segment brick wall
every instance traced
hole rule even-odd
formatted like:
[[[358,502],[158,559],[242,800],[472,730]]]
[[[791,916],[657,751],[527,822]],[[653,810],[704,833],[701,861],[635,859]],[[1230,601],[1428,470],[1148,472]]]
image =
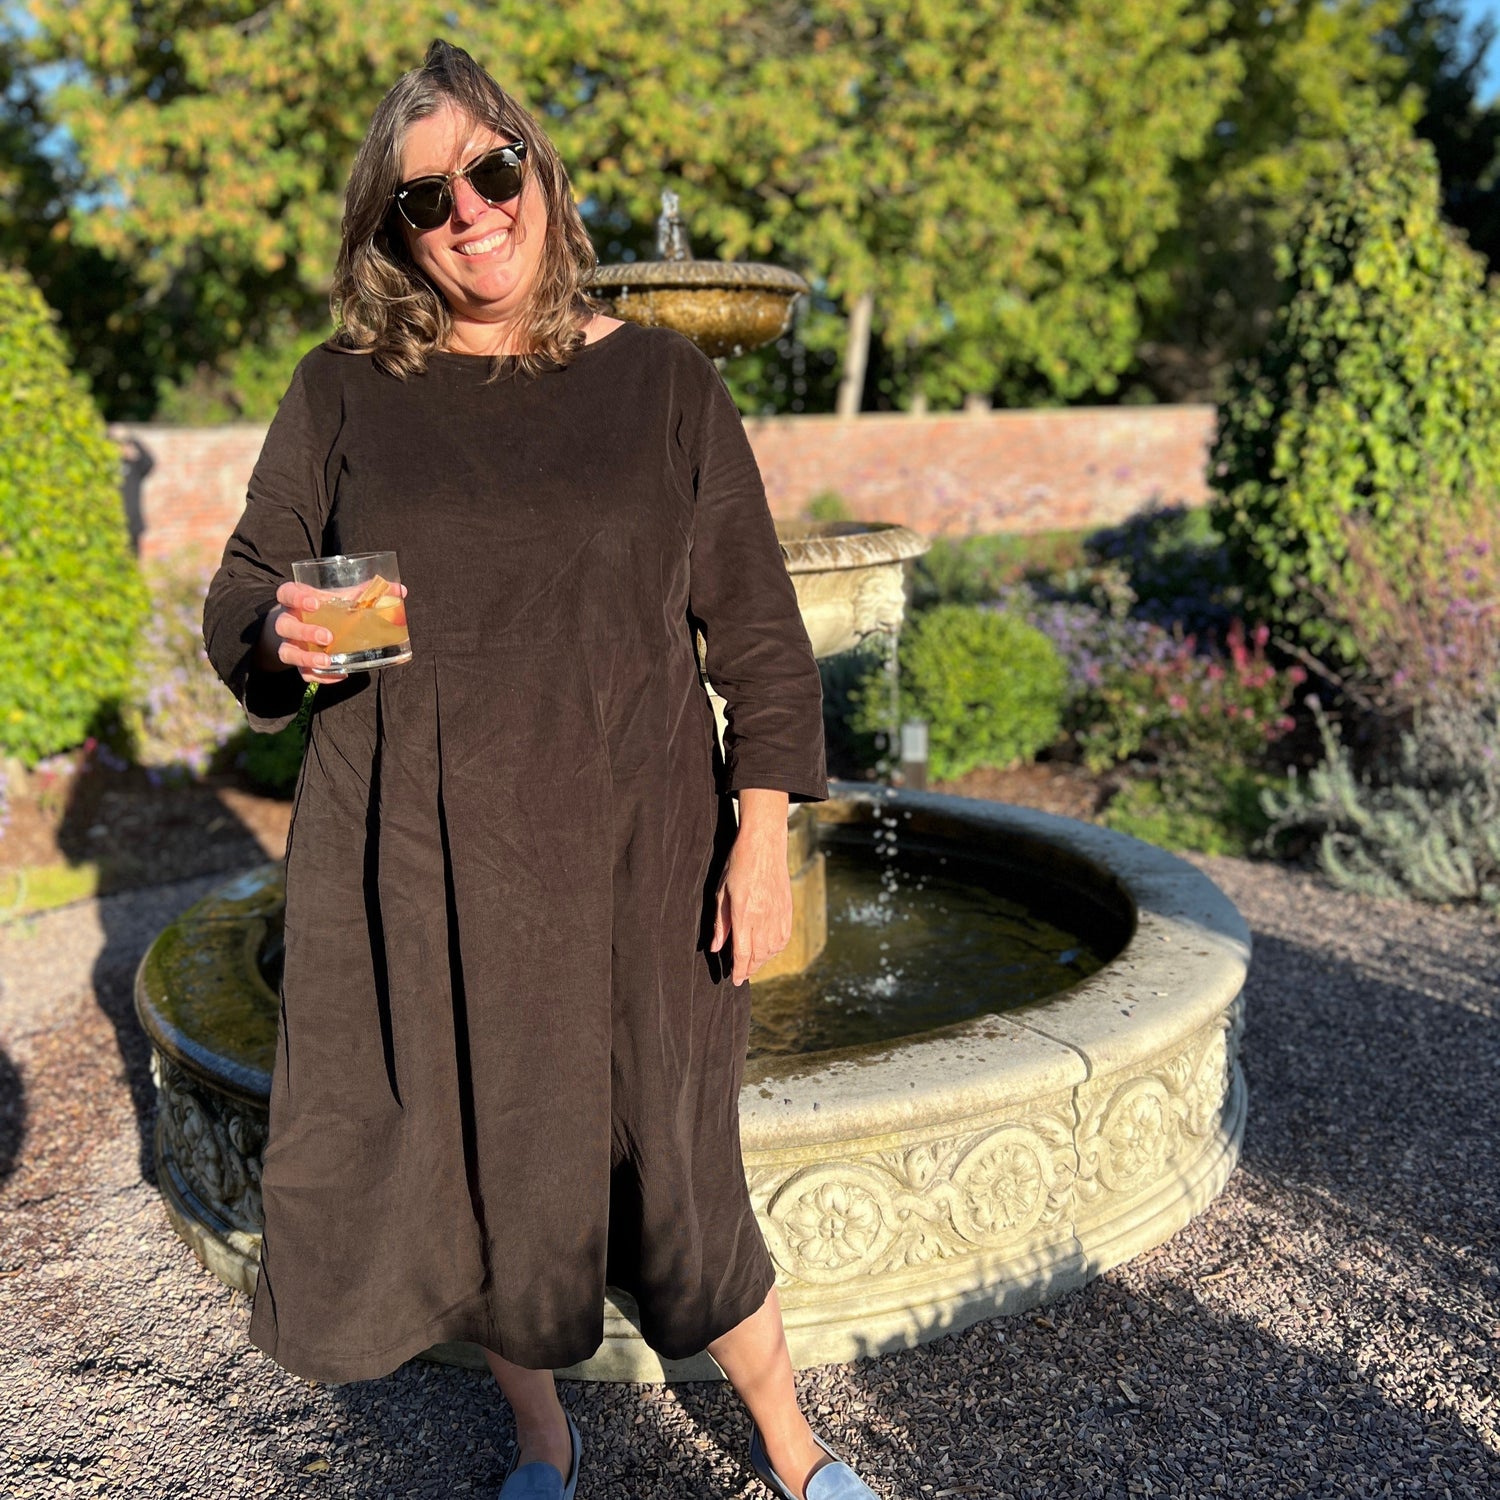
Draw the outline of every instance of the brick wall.
[[[1206,497],[1206,460],[1214,422],[1213,406],[1186,405],[912,416],[868,414],[852,420],[821,416],[753,419],[746,424],[776,517],[795,520],[811,497],[830,490],[841,494],[854,516],[904,523],[927,535],[1077,528],[1113,523],[1156,501],[1200,504]],[[123,450],[125,511],[143,558],[188,552],[215,558],[236,521],[265,429],[255,424],[199,429],[123,424],[110,429]]]

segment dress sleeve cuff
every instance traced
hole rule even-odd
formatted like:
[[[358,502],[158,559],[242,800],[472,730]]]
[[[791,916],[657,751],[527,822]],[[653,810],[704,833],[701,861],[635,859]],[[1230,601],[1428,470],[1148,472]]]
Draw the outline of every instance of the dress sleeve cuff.
[[[275,733],[285,728],[294,721],[300,709],[308,686],[294,668],[277,671],[266,671],[249,668],[242,678],[243,687],[238,695],[252,732]]]
[[[792,803],[825,801],[829,796],[826,778],[791,775],[773,772],[759,772],[746,768],[738,768],[726,777],[725,790],[732,796],[748,789],[766,789],[786,792]]]

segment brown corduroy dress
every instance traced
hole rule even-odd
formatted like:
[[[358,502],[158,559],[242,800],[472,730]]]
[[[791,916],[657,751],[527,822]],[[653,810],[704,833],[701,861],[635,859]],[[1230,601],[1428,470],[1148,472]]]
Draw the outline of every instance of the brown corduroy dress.
[[[331,1382],[380,1376],[436,1341],[470,1340],[535,1369],[573,1364],[600,1346],[606,1281],[637,1298],[644,1336],[664,1357],[688,1356],[758,1308],[774,1279],[742,1174],[737,1105],[747,1041],[749,985],[731,985],[726,954],[709,954],[712,894],[735,829],[730,792],[764,786],[810,801],[826,796],[819,679],[740,419],[713,366],[679,335],[626,324],[540,376],[477,357],[435,354],[425,375],[397,380],[364,357],[321,348],[303,359],[269,433],[204,609],[207,652],[259,731],[288,724],[304,691],[298,673],[251,670],[262,621],[296,558],[393,548],[407,592],[413,661],[318,688],[287,848],[286,965],[263,1178],[265,1241],[249,1336],[293,1373]],[[696,663],[694,628],[706,638],[708,676],[730,706],[722,761]]]

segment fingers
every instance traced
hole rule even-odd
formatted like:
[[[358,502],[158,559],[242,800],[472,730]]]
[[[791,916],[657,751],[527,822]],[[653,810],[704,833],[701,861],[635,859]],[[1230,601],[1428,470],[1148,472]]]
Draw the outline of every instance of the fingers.
[[[306,622],[300,616],[316,610],[322,598],[317,591],[293,582],[285,582],[278,588],[276,596],[280,608],[273,622],[273,628],[279,639],[276,655],[284,664],[297,668],[304,681],[328,683],[343,681],[348,674],[336,669],[329,669],[329,655],[319,648],[330,644],[334,636],[327,627]]]
[[[725,883],[721,880],[715,892],[713,934],[709,951],[718,952],[722,948],[730,930],[728,912],[728,898]]]
[[[731,982],[736,985],[743,983],[783,950],[790,940],[790,925],[774,923],[769,913],[759,917],[754,914],[734,919],[728,891],[721,886],[719,908],[716,914],[714,940],[711,951],[718,951],[725,937],[733,936],[733,959]]]

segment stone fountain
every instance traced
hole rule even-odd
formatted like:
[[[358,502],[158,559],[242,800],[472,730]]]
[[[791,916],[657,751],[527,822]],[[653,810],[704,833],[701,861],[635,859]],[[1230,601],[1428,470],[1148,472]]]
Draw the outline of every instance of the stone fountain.
[[[698,260],[693,255],[675,193],[664,192],[657,232],[658,259],[599,267],[588,290],[607,304],[615,316],[648,326],[669,326],[691,338],[705,353],[715,358],[734,356],[783,336],[790,327],[796,297],[809,291],[808,283],[798,274],[774,265],[744,262],[728,263]]]
[[[1220,1192],[1239,1155],[1246,1101],[1238,1051],[1250,935],[1230,901],[1191,865],[1136,840],[1069,819],[947,796],[835,782],[829,802],[797,809],[788,831],[798,930],[785,954],[755,978],[751,1047],[740,1104],[741,1137],[750,1191],[773,1258],[793,1357],[799,1367],[909,1346],[986,1317],[1033,1307],[1171,1236]],[[276,1033],[284,903],[281,865],[268,865],[227,883],[170,925],[145,955],[136,979],[136,1009],[151,1042],[159,1105],[155,1139],[160,1183],[170,1220],[206,1267],[228,1285],[253,1290],[259,1247],[259,1175]],[[829,656],[900,628],[904,563],[926,544],[902,527],[843,523],[778,529],[815,654]],[[717,355],[784,332],[797,286],[690,260],[673,203],[659,237],[667,260],[600,272],[621,316],[676,325]],[[608,1303],[604,1347],[571,1377],[631,1380],[718,1378],[708,1358],[665,1364],[641,1341],[623,1295]],[[482,1367],[478,1350],[457,1344],[429,1351],[430,1357]],[[743,292],[786,294],[776,316]]]

